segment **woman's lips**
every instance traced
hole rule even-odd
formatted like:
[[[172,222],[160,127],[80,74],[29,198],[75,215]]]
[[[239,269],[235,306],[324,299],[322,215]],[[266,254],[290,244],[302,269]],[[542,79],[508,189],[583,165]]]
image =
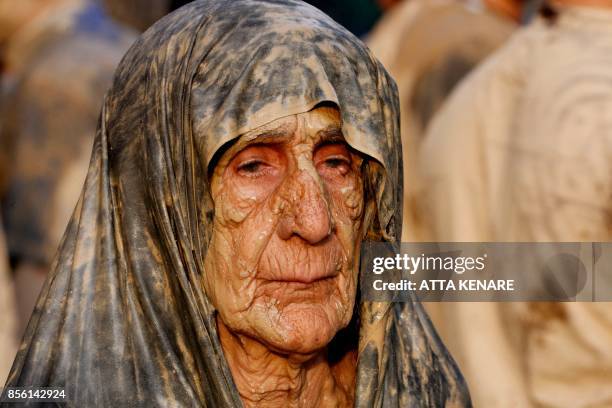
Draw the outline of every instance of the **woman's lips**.
[[[258,269],[257,278],[263,280],[309,284],[321,280],[337,276],[340,271],[343,257],[341,247],[336,239],[330,239],[318,245],[310,245],[301,240],[271,241],[262,255]]]
[[[277,282],[294,283],[308,285],[323,280],[332,278],[338,275],[338,272],[332,274],[320,274],[320,276],[315,274],[310,275],[306,274],[302,275],[298,274],[290,278],[284,279],[283,278],[277,279],[272,279]],[[272,280],[270,279],[261,278],[267,280]]]
[[[327,302],[331,296],[338,296],[340,274],[335,277],[330,277],[307,283],[292,281],[264,280],[260,280],[257,289],[256,298],[267,299],[274,299],[274,304],[278,307],[283,307],[292,304],[301,304],[305,303],[312,304],[323,304]]]

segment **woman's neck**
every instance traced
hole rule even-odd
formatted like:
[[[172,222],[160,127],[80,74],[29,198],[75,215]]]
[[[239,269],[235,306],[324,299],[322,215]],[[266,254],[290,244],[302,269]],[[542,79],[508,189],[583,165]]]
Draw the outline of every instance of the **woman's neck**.
[[[234,380],[245,407],[292,407],[301,408],[327,406],[340,407],[353,407],[356,363],[356,352],[348,351],[335,362],[330,363],[326,349],[309,355],[287,355],[274,352],[261,343],[251,338],[234,333],[217,317],[219,337]]]

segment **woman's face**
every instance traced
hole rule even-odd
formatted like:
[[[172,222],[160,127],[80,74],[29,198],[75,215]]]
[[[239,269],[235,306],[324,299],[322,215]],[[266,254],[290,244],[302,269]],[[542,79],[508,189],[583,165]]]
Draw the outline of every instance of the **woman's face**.
[[[326,346],[337,332],[350,322],[354,306],[364,203],[363,185],[360,171],[362,159],[348,147],[342,135],[340,116],[337,108],[321,107],[308,112],[279,119],[244,135],[219,160],[211,180],[212,197],[215,204],[214,230],[205,261],[205,289],[224,323],[230,330],[259,340],[270,348],[281,352],[310,353]]]

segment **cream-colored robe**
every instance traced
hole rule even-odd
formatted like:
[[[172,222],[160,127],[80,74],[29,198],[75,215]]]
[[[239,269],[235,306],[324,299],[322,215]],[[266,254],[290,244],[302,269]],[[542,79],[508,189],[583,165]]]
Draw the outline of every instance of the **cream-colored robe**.
[[[514,24],[484,10],[471,9],[459,1],[451,0],[407,0],[392,9],[374,28],[368,39],[368,45],[397,82],[400,95],[402,136],[404,163],[404,214],[403,241],[421,241],[429,239],[422,227],[422,215],[415,204],[421,187],[421,181],[416,163],[425,128],[444,100],[460,80],[482,60],[506,41],[514,28]]]
[[[610,241],[612,237],[612,12],[585,8],[563,9],[556,23],[537,21],[522,30],[459,87],[434,120],[426,138],[420,161],[426,188],[421,203],[427,210],[429,226],[435,239],[442,241]],[[612,305],[608,303],[516,304],[463,303],[442,305],[442,317],[437,326],[467,379],[476,407],[612,407]]]

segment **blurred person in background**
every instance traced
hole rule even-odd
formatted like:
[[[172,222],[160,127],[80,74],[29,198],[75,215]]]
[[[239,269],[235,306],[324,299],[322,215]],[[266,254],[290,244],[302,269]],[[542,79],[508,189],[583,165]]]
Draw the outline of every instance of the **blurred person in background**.
[[[372,27],[380,17],[382,12],[381,7],[376,0],[305,0],[305,1],[321,10],[345,27],[355,35],[363,38],[369,32]]]
[[[560,0],[543,7],[543,16],[516,33],[508,43],[464,81],[451,96],[432,122],[424,141],[420,167],[425,183],[424,200],[433,238],[439,241],[610,242],[612,238],[612,0]],[[608,303],[461,303],[443,305],[444,314],[437,327],[467,379],[476,407],[608,407],[612,406],[612,306]]]
[[[360,38],[366,37],[368,33],[381,15],[402,0],[303,0],[319,9]],[[174,10],[194,0],[171,0],[171,9]],[[106,0],[119,2],[122,0]]]
[[[118,21],[141,32],[144,31],[151,25],[170,11],[171,4],[171,0],[102,0],[105,7],[109,14]]]
[[[20,327],[22,332],[31,312],[61,237],[78,198],[86,172],[98,116],[104,93],[109,86],[116,65],[135,37],[133,33],[113,22],[105,13],[101,5],[91,0],[0,0],[0,47],[3,64],[2,83],[2,96],[0,100],[0,142],[2,157],[0,194],[9,256],[14,275]]]
[[[368,45],[389,71],[397,82],[400,94],[402,115],[401,119],[404,162],[404,216],[403,241],[426,241],[430,239],[422,225],[423,215],[418,213],[419,206],[416,202],[421,188],[421,180],[418,173],[417,159],[424,132],[430,120],[456,84],[482,60],[506,41],[518,24],[523,11],[523,0],[489,0],[466,2],[455,0],[406,0],[392,9],[379,21],[368,38]]]

